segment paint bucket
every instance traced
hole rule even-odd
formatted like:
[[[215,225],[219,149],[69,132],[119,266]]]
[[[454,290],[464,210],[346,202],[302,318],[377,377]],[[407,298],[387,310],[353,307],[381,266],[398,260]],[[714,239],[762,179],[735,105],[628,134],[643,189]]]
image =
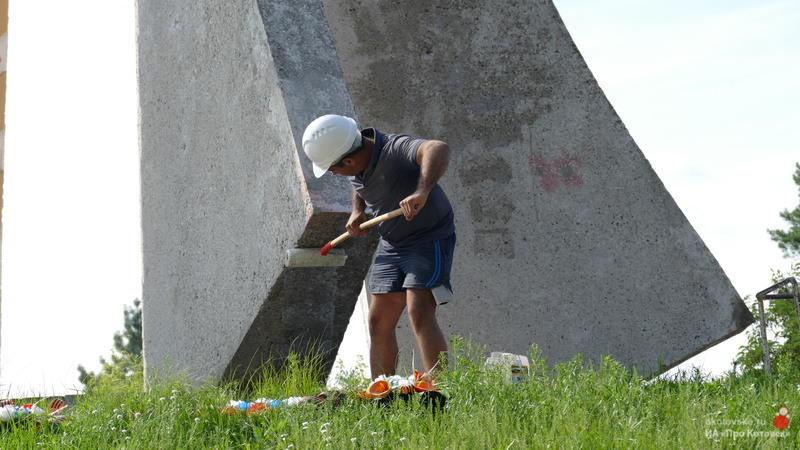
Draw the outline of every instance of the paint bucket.
[[[529,372],[529,361],[527,357],[523,355],[518,355],[502,352],[492,352],[486,362],[487,364],[504,366],[509,368],[509,376],[508,380],[512,383],[515,383],[527,380]]]

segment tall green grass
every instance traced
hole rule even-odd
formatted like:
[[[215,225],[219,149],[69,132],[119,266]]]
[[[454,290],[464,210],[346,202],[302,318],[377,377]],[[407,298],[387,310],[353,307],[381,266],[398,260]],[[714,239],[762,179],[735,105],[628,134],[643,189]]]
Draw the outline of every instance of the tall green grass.
[[[281,371],[267,371],[245,391],[240,385],[211,383],[199,387],[180,377],[150,381],[144,391],[142,378],[97,385],[67,411],[68,420],[58,426],[37,427],[32,421],[6,425],[0,433],[1,448],[326,448],[491,448],[794,448],[800,446],[800,379],[733,374],[721,379],[711,379],[696,371],[668,379],[646,380],[607,357],[596,368],[577,357],[566,363],[549,367],[536,348],[530,350],[531,374],[527,382],[508,383],[508,368],[486,366],[484,349],[456,338],[451,345],[451,364],[438,379],[449,396],[444,410],[432,410],[419,402],[419,397],[382,405],[351,395],[335,408],[332,404],[283,407],[256,414],[228,414],[220,410],[233,399],[279,398],[318,394],[322,389],[319,359],[293,356]],[[779,407],[786,405],[798,418],[781,432],[772,423]],[[352,375],[343,383],[349,391],[366,382]]]

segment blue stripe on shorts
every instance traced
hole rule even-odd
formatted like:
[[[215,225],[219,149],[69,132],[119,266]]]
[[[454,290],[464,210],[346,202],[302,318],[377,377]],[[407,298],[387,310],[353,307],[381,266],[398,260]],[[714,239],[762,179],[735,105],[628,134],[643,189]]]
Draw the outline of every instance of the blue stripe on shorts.
[[[376,294],[402,292],[408,289],[431,289],[443,284],[450,290],[450,272],[452,265],[455,242],[455,233],[449,237],[441,240],[414,244],[402,247],[394,247],[381,240],[376,251],[368,284],[368,291]]]
[[[427,289],[435,286],[440,274],[441,270],[441,261],[442,257],[441,252],[441,246],[440,241],[434,241],[435,262],[435,266],[434,273],[431,278],[426,285]]]

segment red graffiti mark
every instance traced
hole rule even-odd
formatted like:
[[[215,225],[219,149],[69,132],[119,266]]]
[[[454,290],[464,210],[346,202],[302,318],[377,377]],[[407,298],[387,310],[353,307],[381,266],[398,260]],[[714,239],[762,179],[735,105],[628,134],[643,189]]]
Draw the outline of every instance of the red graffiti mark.
[[[529,160],[529,165],[534,175],[539,177],[543,187],[548,194],[552,194],[561,183],[566,186],[575,187],[582,186],[583,182],[582,176],[580,171],[581,167],[581,163],[580,158],[567,152],[562,150],[561,155],[555,158],[552,162],[548,162],[544,155],[540,153],[534,154]]]
[[[542,154],[538,153],[532,156],[529,160],[529,164],[535,176],[540,177],[540,181],[546,192],[549,194],[553,193],[559,182],[555,175],[552,164],[548,162]]]

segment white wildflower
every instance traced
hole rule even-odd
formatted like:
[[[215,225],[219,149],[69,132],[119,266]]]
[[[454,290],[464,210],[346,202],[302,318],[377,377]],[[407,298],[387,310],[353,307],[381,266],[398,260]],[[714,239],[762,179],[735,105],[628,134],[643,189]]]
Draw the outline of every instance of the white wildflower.
[[[288,406],[296,406],[300,404],[303,400],[303,397],[295,396],[297,397],[290,397],[284,400]]]

